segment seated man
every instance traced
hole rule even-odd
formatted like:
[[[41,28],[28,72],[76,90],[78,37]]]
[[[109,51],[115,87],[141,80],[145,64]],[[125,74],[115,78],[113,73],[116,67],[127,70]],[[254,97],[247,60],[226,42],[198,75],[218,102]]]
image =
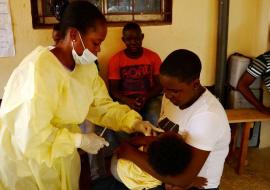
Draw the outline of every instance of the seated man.
[[[123,35],[122,39],[126,46],[126,49],[120,51],[111,58],[109,62],[108,73],[109,87],[110,93],[114,100],[118,101],[121,103],[126,104],[140,113],[144,119],[149,121],[156,126],[159,115],[161,103],[161,86],[159,82],[159,69],[161,62],[160,56],[154,52],[148,49],[142,47],[142,43],[144,36],[139,25],[135,23],[131,22],[125,25],[123,29]]]

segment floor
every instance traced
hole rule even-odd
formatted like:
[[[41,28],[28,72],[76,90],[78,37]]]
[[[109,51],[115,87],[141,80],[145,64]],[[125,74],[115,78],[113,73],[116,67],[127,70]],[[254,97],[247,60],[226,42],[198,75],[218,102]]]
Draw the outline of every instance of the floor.
[[[247,166],[245,166],[245,170],[243,175],[240,176],[236,174],[234,169],[236,166],[236,160],[232,159],[230,163],[226,163],[225,166],[223,176],[221,181],[220,190],[270,190],[270,148],[261,149],[255,148],[249,148],[248,153],[248,157]]]

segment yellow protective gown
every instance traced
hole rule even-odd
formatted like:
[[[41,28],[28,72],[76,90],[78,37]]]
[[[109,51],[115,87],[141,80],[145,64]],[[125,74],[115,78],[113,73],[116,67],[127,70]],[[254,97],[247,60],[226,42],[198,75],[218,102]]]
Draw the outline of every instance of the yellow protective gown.
[[[78,125],[87,119],[96,124],[110,128],[114,130],[122,130],[128,132],[132,132],[132,125],[136,119],[141,119],[140,115],[136,112],[131,110],[126,106],[113,102],[109,96],[105,85],[102,79],[100,78],[95,64],[81,65],[77,65],[73,71],[67,70],[47,48],[42,47],[38,47],[24,59],[20,65],[13,72],[6,86],[0,112],[0,190],[77,190],[80,171],[80,161],[79,156],[76,150],[74,139],[75,133],[80,131]]]

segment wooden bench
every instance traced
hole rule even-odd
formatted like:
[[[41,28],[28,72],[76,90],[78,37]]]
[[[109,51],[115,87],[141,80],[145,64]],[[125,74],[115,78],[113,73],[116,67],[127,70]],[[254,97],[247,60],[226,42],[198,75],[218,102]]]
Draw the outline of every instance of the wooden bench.
[[[243,173],[245,164],[247,158],[248,146],[249,140],[250,130],[253,126],[253,123],[259,121],[270,121],[270,115],[269,115],[262,113],[255,109],[227,109],[226,111],[228,119],[230,124],[237,123],[243,123],[242,138],[241,136],[240,152],[238,160],[237,169],[237,173],[241,175]],[[236,145],[236,135],[232,136],[231,144],[231,148],[230,152],[234,152]],[[232,130],[234,126],[232,124]]]

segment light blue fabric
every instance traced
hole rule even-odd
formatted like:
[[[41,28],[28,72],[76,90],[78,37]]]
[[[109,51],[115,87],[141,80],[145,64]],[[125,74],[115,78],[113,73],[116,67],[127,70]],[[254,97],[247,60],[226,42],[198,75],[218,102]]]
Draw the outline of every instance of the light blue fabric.
[[[156,126],[157,126],[158,121],[160,114],[162,98],[162,96],[158,96],[151,99],[150,99],[144,107],[142,111],[140,112],[143,118],[143,119],[148,121],[152,124]]]
[[[98,178],[107,176],[108,174],[106,166],[106,161],[105,163],[106,158],[110,158],[112,155],[114,149],[118,146],[118,142],[116,138],[115,137],[115,132],[109,129],[106,129],[102,136],[104,138],[110,143],[109,147],[105,147],[98,152],[99,153],[94,155],[92,154],[88,154],[89,162],[90,166],[91,180],[93,180],[98,179]],[[85,122],[80,125],[81,131],[83,133],[88,133],[91,131],[95,132],[98,136],[99,135],[101,134],[104,128],[99,126],[94,125],[86,120]]]

